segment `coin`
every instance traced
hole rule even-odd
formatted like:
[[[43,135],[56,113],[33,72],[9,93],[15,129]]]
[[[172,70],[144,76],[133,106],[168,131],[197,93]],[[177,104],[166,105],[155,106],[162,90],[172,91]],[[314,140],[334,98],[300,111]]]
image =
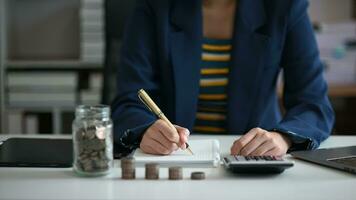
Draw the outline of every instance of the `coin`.
[[[201,180],[205,179],[205,173],[203,172],[192,172],[191,175],[191,179],[194,180]]]
[[[121,168],[126,168],[128,167],[133,168],[134,164],[134,159],[132,158],[122,158],[121,161]]]
[[[132,158],[122,158],[121,161],[121,167],[122,175],[122,179],[135,179],[136,174],[135,173],[135,166],[134,159]]]
[[[174,167],[169,167],[169,180],[179,180],[183,179],[182,167],[176,166]]]
[[[76,168],[82,171],[87,172],[100,172],[108,170],[110,163],[110,159],[106,155],[106,145],[105,140],[102,140],[97,137],[96,134],[97,131],[95,126],[90,126],[86,128],[81,128],[77,130],[76,139],[77,143],[76,148],[78,152],[75,163],[77,163]]]
[[[127,170],[122,171],[122,179],[128,179],[126,180],[135,179],[136,177],[135,169],[130,169],[132,170],[129,170],[125,171]]]
[[[145,178],[150,180],[154,180],[159,179],[159,167],[158,163],[149,163],[145,164]]]

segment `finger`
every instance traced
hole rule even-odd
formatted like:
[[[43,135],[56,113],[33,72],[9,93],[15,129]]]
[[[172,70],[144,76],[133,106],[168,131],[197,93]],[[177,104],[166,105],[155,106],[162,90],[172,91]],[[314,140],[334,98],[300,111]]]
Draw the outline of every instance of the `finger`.
[[[151,147],[146,145],[142,145],[140,148],[144,153],[151,154],[156,154],[156,151]]]
[[[279,152],[277,147],[274,147],[274,148],[268,151],[263,155],[265,156],[280,156],[280,152]]]
[[[247,133],[237,140],[236,140],[231,148],[231,154],[234,155],[240,154],[241,149],[253,139],[259,130],[260,129],[253,128],[255,129],[252,129]]]
[[[230,151],[231,155],[237,155],[239,152],[241,148],[242,150],[243,145],[239,139],[237,141],[236,139],[230,149]]]
[[[184,149],[182,150],[186,149],[186,146],[187,138],[184,132],[178,132],[179,136],[180,136],[180,140],[179,144],[180,148]]]
[[[186,128],[176,125],[174,125],[178,132],[182,132],[183,131],[186,136],[189,137],[190,133],[190,131]]]
[[[179,139],[180,139],[176,129],[170,127],[167,122],[166,122],[162,120],[157,120],[157,123],[156,128],[170,141],[175,143],[179,143]]]
[[[161,132],[159,132],[155,133],[149,134],[149,136],[152,140],[153,139],[158,142],[166,148],[171,151],[174,151],[178,149],[178,145],[177,144],[170,141],[163,135],[162,134]]]
[[[150,138],[146,136],[148,135],[145,135],[140,144],[140,149],[144,152],[150,154],[155,154],[156,152],[153,148],[147,145],[151,139],[148,139]]]
[[[171,151],[165,147],[157,141],[155,139],[151,138],[148,140],[147,141],[147,146],[151,147],[153,150],[154,151],[153,154],[163,155],[167,155],[171,153],[173,151]]]
[[[255,129],[252,129],[247,133],[240,138],[234,142],[230,150],[232,155],[236,155],[240,153],[241,149],[253,139],[259,130],[258,128],[253,128]]]
[[[262,144],[252,152],[249,155],[257,156],[261,156],[267,154],[265,153],[271,150],[275,147],[275,144],[274,143],[269,141],[266,141]]]
[[[188,137],[190,133],[188,129],[178,126],[174,126],[177,128],[178,133],[180,137],[180,142],[179,144],[182,149],[186,149],[186,144],[188,140]]]
[[[281,150],[281,149],[276,146],[274,148],[270,150],[265,153],[266,156],[276,156],[278,157],[283,156],[287,153]]]
[[[251,155],[249,154],[256,150],[258,147],[269,139],[268,135],[265,134],[269,134],[265,131],[266,132],[258,132],[252,140],[246,145],[241,149],[240,154],[244,156]]]

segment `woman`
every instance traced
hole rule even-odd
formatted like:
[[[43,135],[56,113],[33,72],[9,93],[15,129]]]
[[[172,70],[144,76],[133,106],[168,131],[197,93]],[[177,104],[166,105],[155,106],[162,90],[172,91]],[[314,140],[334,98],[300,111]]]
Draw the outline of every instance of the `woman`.
[[[115,141],[118,146],[131,150],[137,147],[148,153],[157,154],[169,154],[179,148],[184,148],[190,131],[208,134],[229,134],[244,135],[231,144],[231,154],[250,155],[283,155],[289,150],[317,148],[330,134],[334,120],[333,110],[327,97],[327,86],[322,76],[323,70],[313,32],[307,13],[307,0],[172,0],[168,1],[150,0],[140,0],[128,25],[122,47],[121,63],[118,69],[118,96],[113,105],[113,116],[115,127]],[[169,119],[177,125],[174,131],[164,122],[158,119],[137,99],[137,91],[143,87],[156,102]],[[276,93],[277,76],[282,69],[284,74],[284,92],[283,103],[286,110],[285,114],[281,116]]]

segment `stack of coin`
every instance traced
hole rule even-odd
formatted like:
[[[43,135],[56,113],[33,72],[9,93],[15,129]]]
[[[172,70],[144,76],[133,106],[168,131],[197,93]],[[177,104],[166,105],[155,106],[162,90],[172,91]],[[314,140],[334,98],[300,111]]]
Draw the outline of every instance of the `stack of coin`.
[[[134,159],[132,158],[122,158],[121,161],[122,178],[123,179],[135,179],[135,166]]]
[[[97,126],[88,126],[90,127],[78,129],[76,136],[75,144],[76,143],[75,147],[77,150],[77,157],[75,157],[75,167],[79,170],[85,172],[102,172],[108,170],[111,162],[111,160],[106,154],[107,146],[105,142],[105,138],[101,139],[97,137]]]
[[[169,170],[169,179],[172,180],[179,180],[183,179],[182,167],[174,166],[176,167],[170,167]]]
[[[205,173],[203,172],[192,172],[191,175],[191,179],[194,180],[201,180],[205,179]]]
[[[145,164],[145,178],[150,180],[154,180],[159,179],[159,167],[158,163],[149,163]]]

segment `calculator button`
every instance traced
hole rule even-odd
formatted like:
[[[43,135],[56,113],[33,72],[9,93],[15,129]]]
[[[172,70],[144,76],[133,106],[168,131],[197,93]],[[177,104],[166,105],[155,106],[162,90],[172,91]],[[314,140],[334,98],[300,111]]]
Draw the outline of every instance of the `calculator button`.
[[[237,161],[246,161],[245,157],[241,156],[234,156]]]
[[[243,156],[237,156],[239,157],[239,161],[247,161],[245,157]]]
[[[258,160],[254,157],[256,156],[246,156],[246,160],[248,160],[250,162],[255,162]]]
[[[270,156],[264,156],[264,159],[270,161],[275,160]]]
[[[282,161],[284,159],[282,157],[278,156],[274,156],[274,160],[278,161]]]

